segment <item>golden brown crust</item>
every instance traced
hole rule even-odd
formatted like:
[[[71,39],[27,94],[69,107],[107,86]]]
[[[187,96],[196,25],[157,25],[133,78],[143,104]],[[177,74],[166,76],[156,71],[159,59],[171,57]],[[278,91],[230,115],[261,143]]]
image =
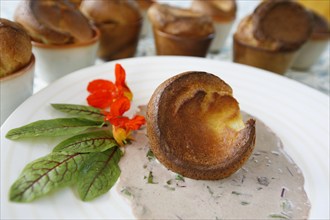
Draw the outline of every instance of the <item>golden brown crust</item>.
[[[204,37],[214,33],[214,29],[212,21],[210,17],[200,13],[187,9],[185,9],[168,5],[155,3],[149,8],[148,12],[148,16],[154,28],[166,33],[171,34],[178,36],[193,37]]]
[[[112,1],[104,0],[89,0],[87,1],[83,1],[80,8],[84,15],[97,24],[105,23],[110,24],[128,24],[137,23],[142,18],[137,4],[136,2],[127,0],[110,0]]]
[[[66,0],[53,0],[43,1],[25,0],[20,3],[16,9],[14,17],[18,23],[22,24],[34,41],[35,41],[47,44],[65,44],[88,41],[93,37],[93,31],[88,21],[74,5]]]
[[[25,31],[22,26],[17,23],[4,19],[0,18],[0,61],[0,76],[1,78],[14,72],[20,69],[29,63],[31,59],[32,53],[32,49],[31,40],[29,36]]]
[[[147,112],[147,132],[151,149],[160,162],[173,171],[181,174],[187,177],[197,179],[206,179],[213,180],[227,177],[239,169],[244,163],[250,155],[254,147],[255,135],[255,122],[252,118],[244,125],[239,110],[238,103],[232,96],[232,89],[223,81],[214,75],[203,72],[185,72],[169,79],[163,83],[157,88],[149,102]]]
[[[209,15],[210,15],[215,22],[229,22],[235,19],[236,15],[237,8],[236,1],[234,0],[206,0],[208,1],[202,0],[193,0],[191,6],[191,10],[195,11]]]
[[[278,42],[283,50],[294,50],[298,48],[309,39],[312,31],[312,22],[313,22],[311,14],[303,7],[299,4],[292,1],[284,0],[268,0],[261,3],[255,10],[253,14],[252,20],[254,29],[253,32],[256,39],[261,41],[268,40],[274,41]]]
[[[244,64],[271,71],[280,74],[284,74],[291,65],[294,57],[295,57],[296,51],[285,51],[269,50],[269,48],[264,48],[259,46],[257,47],[244,43],[247,41],[242,41],[242,39],[238,39],[239,35],[235,34],[233,38],[233,61],[239,63]]]
[[[234,33],[234,38],[242,44],[254,47],[260,49],[262,49],[272,51],[276,51],[276,52],[281,50],[281,45],[276,41],[270,40],[268,39],[264,40],[260,40],[256,39],[253,33],[254,26],[253,25],[252,19],[252,15],[248,15],[241,20],[239,24],[235,34]]]

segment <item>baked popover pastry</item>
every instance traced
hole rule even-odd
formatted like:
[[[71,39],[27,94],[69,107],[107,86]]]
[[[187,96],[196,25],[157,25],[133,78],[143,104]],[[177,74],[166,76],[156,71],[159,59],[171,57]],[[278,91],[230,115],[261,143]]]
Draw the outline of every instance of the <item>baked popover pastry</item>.
[[[228,35],[234,22],[236,17],[236,13],[237,9],[236,0],[193,0],[191,6],[191,10],[205,14],[211,16],[214,23],[215,31],[215,37],[212,42],[210,48],[210,52],[219,52],[224,45]]]
[[[158,55],[172,55],[205,56],[212,40],[214,37],[214,29],[212,19],[208,16],[191,10],[163,4],[155,3],[148,9],[148,16],[151,22],[155,40],[156,51]]]
[[[232,91],[231,87],[218,77],[210,73],[189,71],[179,74],[165,81],[155,90],[148,104],[147,111],[147,133],[149,140],[151,149],[158,160],[169,169],[186,177],[196,179],[215,180],[227,177],[239,169],[249,157],[254,149],[255,139],[255,119],[249,119],[245,124],[242,120],[238,103],[232,95]]]
[[[234,49],[233,53],[234,61],[240,63],[257,67],[281,74],[285,73],[292,63],[297,51],[309,38],[312,32],[313,24],[312,14],[299,4],[293,1],[283,0],[266,0],[259,5],[252,14],[242,19],[234,36]]]
[[[22,26],[15,22],[6,19],[0,18],[0,74],[0,78],[4,77],[13,73],[29,64],[31,60],[32,56],[32,48],[31,39]]]
[[[21,24],[27,31],[34,41],[45,44],[58,45],[77,43],[88,41],[94,37],[94,32],[88,20],[72,3],[67,0],[49,0],[45,1],[27,0],[23,0],[17,7],[14,16],[15,21]]]
[[[138,42],[139,36],[143,21],[140,11],[136,2],[127,0],[84,0],[81,4],[80,9],[87,18],[100,29],[101,33],[100,44],[98,55],[102,60],[113,60],[122,58],[133,57],[135,54]]]

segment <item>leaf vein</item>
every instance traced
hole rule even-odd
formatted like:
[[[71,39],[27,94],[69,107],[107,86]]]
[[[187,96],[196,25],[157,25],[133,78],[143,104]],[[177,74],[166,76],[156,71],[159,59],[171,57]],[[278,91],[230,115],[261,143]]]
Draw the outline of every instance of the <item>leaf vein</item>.
[[[87,189],[86,192],[85,198],[87,195],[87,194],[90,190],[97,178],[101,175],[102,175],[103,171],[108,165],[116,152],[119,148],[114,148],[114,149],[111,153],[107,160],[104,164],[104,165],[94,177]]]
[[[45,185],[42,187],[45,187],[49,181],[49,172],[50,172],[54,169],[55,169],[62,164],[67,162],[69,160],[76,157],[77,156],[81,154],[77,153],[72,155],[71,155],[63,161],[62,162],[58,162],[55,166],[49,169],[48,170],[48,171],[43,174],[42,173],[39,177],[32,181],[26,181],[26,182],[31,184],[27,184],[27,186],[17,194],[13,197],[16,198],[22,198],[26,192],[27,192],[30,188],[33,193],[34,189],[35,184],[42,184],[38,181],[45,177],[48,178]],[[25,175],[24,178],[25,179],[26,179]],[[19,187],[18,185],[17,187]],[[45,188],[41,188],[43,189]]]

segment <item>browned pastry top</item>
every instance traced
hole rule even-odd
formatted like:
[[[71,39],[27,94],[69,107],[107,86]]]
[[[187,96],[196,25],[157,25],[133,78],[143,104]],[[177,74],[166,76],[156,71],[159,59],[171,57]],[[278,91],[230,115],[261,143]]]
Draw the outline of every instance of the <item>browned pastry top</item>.
[[[30,62],[32,54],[32,49],[31,40],[29,36],[23,28],[22,26],[17,23],[4,19],[0,18],[0,74],[0,78],[10,74],[20,69],[25,66]]]
[[[14,18],[18,23],[22,24],[34,41],[40,42],[46,44],[56,44],[60,45],[65,44],[81,42],[85,42],[93,38],[93,30],[88,20],[73,4],[66,0],[49,0],[45,1],[25,0],[19,4],[15,12]]]
[[[148,16],[153,26],[153,27],[166,33],[175,35],[179,36],[198,37],[204,37],[214,33],[213,23],[210,17],[194,11],[164,4],[155,3],[149,8],[148,12]]]
[[[253,28],[252,15],[248,15],[241,20],[234,35],[235,39],[242,43],[250,46],[264,49],[272,51],[276,51],[281,49],[281,45],[279,42],[267,39],[262,41],[256,39],[253,33]]]
[[[269,40],[278,42],[278,43],[283,50],[294,50],[298,48],[309,39],[312,31],[312,22],[313,22],[311,13],[307,11],[304,7],[297,3],[292,1],[284,0],[268,0],[261,3],[255,10],[252,17],[254,37],[258,40],[262,41]]]
[[[206,0],[208,1],[202,0],[193,0],[192,2],[191,9],[195,11],[207,14],[211,16],[215,22],[226,22],[234,20],[236,16],[237,7],[236,2],[235,0]]]
[[[147,132],[151,149],[159,161],[173,171],[190,178],[199,179],[218,179],[227,177],[239,169],[250,155],[254,147],[255,133],[255,121],[251,119],[245,124],[242,120],[238,103],[232,95],[232,91],[231,87],[215,75],[203,72],[191,72],[193,71],[180,74],[167,80],[157,88],[148,104],[147,115]]]
[[[113,24],[127,24],[139,22],[141,19],[141,15],[137,4],[135,1],[123,0],[90,0],[86,1],[83,1],[80,7],[80,9],[83,13],[86,16],[96,24],[106,23]]]

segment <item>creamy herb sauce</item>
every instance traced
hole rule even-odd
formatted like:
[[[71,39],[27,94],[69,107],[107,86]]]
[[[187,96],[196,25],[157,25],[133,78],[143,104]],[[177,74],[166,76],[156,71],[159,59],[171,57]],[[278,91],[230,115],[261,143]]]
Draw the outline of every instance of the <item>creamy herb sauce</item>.
[[[239,170],[231,176],[225,179],[216,181],[205,181],[186,178],[170,171],[157,161],[150,152],[145,129],[138,132],[133,143],[126,148],[125,155],[120,161],[120,166],[122,171],[117,188],[120,194],[128,198],[134,213],[137,219],[256,219],[274,218],[291,219],[308,219],[310,204],[304,189],[304,179],[300,170],[283,150],[282,144],[279,138],[268,128],[261,121],[257,120],[256,127],[257,136],[255,149],[247,163]],[[244,118],[250,117],[243,113]]]

